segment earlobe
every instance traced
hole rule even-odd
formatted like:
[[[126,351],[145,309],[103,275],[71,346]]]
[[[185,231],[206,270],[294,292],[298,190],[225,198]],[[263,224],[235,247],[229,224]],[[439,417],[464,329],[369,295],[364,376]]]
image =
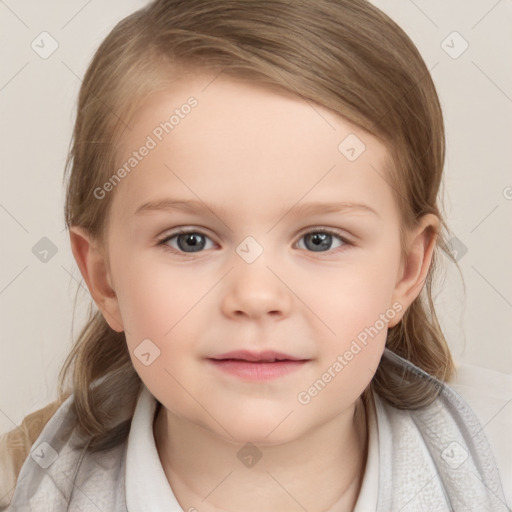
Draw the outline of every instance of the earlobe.
[[[105,319],[112,329],[121,333],[124,329],[120,313],[118,301],[115,291],[112,286],[112,281],[108,264],[108,258],[105,251],[101,250],[100,244],[83,228],[73,225],[70,229],[70,241],[73,255],[84,280],[95,303],[102,313]]]
[[[395,317],[388,325],[390,328],[395,326],[401,319],[408,308],[421,292],[431,264],[436,243],[439,226],[439,221],[438,217],[432,214],[426,214],[421,219],[418,225],[407,237],[406,256],[405,260],[401,266],[400,271],[394,291],[392,303],[399,302],[402,306],[401,315]]]

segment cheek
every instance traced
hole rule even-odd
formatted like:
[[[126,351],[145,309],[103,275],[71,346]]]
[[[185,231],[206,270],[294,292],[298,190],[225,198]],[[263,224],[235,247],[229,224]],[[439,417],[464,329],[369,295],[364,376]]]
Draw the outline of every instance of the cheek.
[[[193,409],[194,403],[188,394],[183,392],[183,385],[196,397],[201,391],[195,388],[202,383],[193,381],[192,385],[189,380],[195,369],[194,357],[197,353],[198,329],[197,315],[201,313],[201,298],[207,291],[206,284],[200,280],[190,279],[190,275],[157,263],[139,260],[135,257],[121,262],[118,267],[119,275],[125,278],[118,285],[118,298],[124,324],[128,349],[135,369],[144,383],[155,397],[166,404],[169,410],[184,410]],[[169,397],[173,398],[169,404]]]
[[[200,351],[198,346],[207,321],[205,309],[213,307],[208,292],[216,280],[210,276],[199,277],[197,272],[165,264],[164,258],[153,254],[153,258],[143,258],[136,255],[118,259],[115,263],[118,278],[116,289],[128,347],[135,368],[148,387],[165,383],[166,388],[173,387],[171,374],[181,381],[183,373],[188,373],[183,361],[191,362],[191,356],[198,355]],[[179,385],[173,394],[179,393]]]
[[[311,280],[296,288],[301,296],[312,311],[324,324],[323,330],[327,338],[336,339],[338,346],[357,335],[361,330],[373,324],[392,306],[391,302],[396,280],[399,253],[398,250],[373,254],[363,254],[355,256],[349,265],[317,274],[314,287]]]
[[[357,285],[350,294],[340,293],[337,300],[325,300],[323,308],[319,307],[327,321],[330,329],[322,328],[323,335],[318,337],[318,356],[312,377],[308,382],[304,382],[296,400],[301,404],[312,404],[315,411],[331,410],[333,416],[355,401],[369,384],[377,369],[386,341],[388,324],[394,317],[396,312],[389,303],[390,292],[386,289],[378,290],[363,279],[359,280],[352,274],[352,278]]]
[[[119,305],[123,321],[132,338],[141,337],[154,337],[158,339],[171,334],[173,328],[197,306],[203,295],[208,291],[210,279],[198,278],[195,272],[185,271],[178,266],[166,265],[164,260],[158,253],[154,258],[143,258],[136,255],[125,258],[118,258],[116,265],[116,278]]]
[[[388,325],[395,317],[401,305],[391,304],[399,263],[400,252],[397,240],[397,246],[389,245],[386,250],[364,254],[356,263],[331,274],[322,280],[322,293],[319,288],[303,287],[302,291],[312,309],[324,324],[318,323],[317,331],[323,333],[319,338],[320,357],[316,371],[319,388],[325,389],[318,401],[327,405],[332,400],[340,399],[355,400],[370,382],[378,366],[386,341]]]

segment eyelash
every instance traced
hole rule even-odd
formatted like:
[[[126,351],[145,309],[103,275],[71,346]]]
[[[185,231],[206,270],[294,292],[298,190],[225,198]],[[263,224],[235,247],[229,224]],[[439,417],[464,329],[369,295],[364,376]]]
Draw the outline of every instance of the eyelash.
[[[164,250],[185,257],[194,257],[195,253],[188,253],[171,248],[167,243],[172,239],[183,234],[197,234],[210,239],[209,236],[197,229],[193,228],[181,228],[179,230],[166,235],[162,239],[158,240],[157,245],[161,247]],[[305,232],[300,236],[299,240],[310,234],[323,233],[331,235],[339,239],[343,244],[343,245],[333,250],[323,251],[318,251],[316,254],[333,254],[345,250],[349,246],[353,246],[354,244],[343,236],[337,231],[327,228],[318,227],[310,231]],[[315,253],[315,251],[306,251],[315,254]],[[199,253],[204,252],[204,250],[197,252]]]

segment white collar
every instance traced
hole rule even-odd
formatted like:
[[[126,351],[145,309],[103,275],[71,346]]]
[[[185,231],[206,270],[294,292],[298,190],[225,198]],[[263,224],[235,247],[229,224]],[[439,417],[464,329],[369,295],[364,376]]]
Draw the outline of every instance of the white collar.
[[[150,510],[154,512],[183,512],[169,484],[159,458],[154,438],[153,425],[157,402],[145,385],[143,385],[136,406],[128,439],[126,466],[126,501],[128,512],[139,512],[143,510]],[[365,512],[376,510],[377,505],[379,470],[378,435],[375,412],[373,402],[366,412],[368,427],[368,455],[365,472],[361,488],[354,512]]]
[[[140,512],[146,510],[153,512],[183,512],[173,493],[161,464],[154,439],[153,426],[157,402],[146,386],[142,384],[142,389],[137,402],[128,439],[126,466],[126,503],[128,512]]]

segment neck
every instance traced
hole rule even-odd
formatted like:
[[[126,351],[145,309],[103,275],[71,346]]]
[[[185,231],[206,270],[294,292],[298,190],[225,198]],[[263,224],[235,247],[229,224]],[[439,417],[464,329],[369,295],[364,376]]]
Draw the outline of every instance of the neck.
[[[174,415],[163,406],[157,413],[154,425],[155,442],[164,471],[176,498],[184,510],[197,510],[201,512],[233,511],[256,512],[319,510],[326,512],[341,512],[353,510],[357,499],[365,467],[367,448],[367,428],[364,407],[361,397],[350,410],[336,416],[329,422],[285,444],[246,447],[244,454],[262,456],[254,465],[241,463],[238,452],[245,445],[231,442],[204,428]]]

